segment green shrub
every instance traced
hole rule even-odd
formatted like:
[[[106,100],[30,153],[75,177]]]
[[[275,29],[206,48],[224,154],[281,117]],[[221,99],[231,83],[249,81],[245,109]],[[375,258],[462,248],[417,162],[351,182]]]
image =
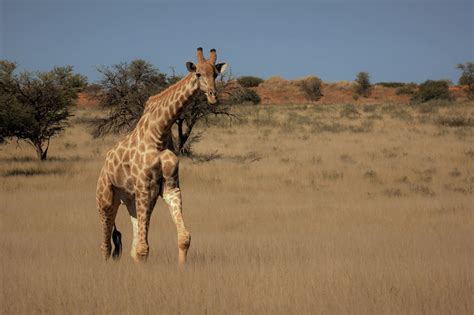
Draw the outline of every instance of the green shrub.
[[[250,76],[242,76],[237,79],[238,83],[243,87],[248,88],[253,87],[257,87],[260,83],[264,82],[264,80],[258,77]]]
[[[259,104],[261,101],[261,99],[257,92],[248,88],[243,88],[239,89],[230,96],[229,101],[232,104],[237,104],[248,103]]]
[[[360,72],[357,74],[356,83],[356,88],[355,92],[359,95],[366,97],[370,96],[371,92],[371,86],[369,74],[368,72]]]
[[[412,100],[413,102],[418,103],[424,102],[437,99],[448,100],[453,100],[449,90],[448,82],[444,80],[428,80],[419,85],[419,90],[413,95]]]
[[[323,96],[322,91],[322,83],[321,79],[315,76],[310,76],[308,77],[303,79],[299,82],[300,86],[300,87],[306,98],[313,101],[317,101],[318,100]]]

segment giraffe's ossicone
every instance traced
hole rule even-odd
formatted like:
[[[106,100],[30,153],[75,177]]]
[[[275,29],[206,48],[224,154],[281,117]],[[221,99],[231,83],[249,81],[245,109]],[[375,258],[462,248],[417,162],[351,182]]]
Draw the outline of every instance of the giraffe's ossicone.
[[[169,139],[172,125],[192,96],[201,91],[206,94],[208,102],[211,106],[217,102],[215,78],[226,69],[226,63],[216,64],[216,51],[211,49],[209,60],[204,59],[202,48],[197,48],[197,64],[187,61],[186,66],[189,72],[183,79],[159,94],[149,98],[145,106],[144,112],[133,131],[124,138],[113,148],[107,152],[105,162],[98,179],[96,194],[96,200],[97,206],[103,226],[103,235],[101,248],[105,259],[109,259],[112,249],[111,241],[113,237],[115,248],[113,257],[119,259],[121,250],[121,241],[120,232],[115,228],[115,219],[120,204],[125,203],[131,219],[133,231],[133,237],[131,255],[136,261],[145,261],[149,254],[148,235],[150,218],[158,197],[162,197],[169,207],[170,213],[177,229],[178,251],[178,259],[180,264],[184,264],[191,241],[191,236],[185,226],[182,211],[181,191],[179,185],[179,164],[178,157],[169,146]]]

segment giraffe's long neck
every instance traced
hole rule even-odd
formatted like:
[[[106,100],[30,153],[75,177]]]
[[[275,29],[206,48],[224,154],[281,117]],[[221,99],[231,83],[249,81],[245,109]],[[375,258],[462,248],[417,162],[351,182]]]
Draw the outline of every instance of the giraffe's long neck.
[[[139,137],[143,141],[156,144],[159,146],[167,140],[171,126],[187,104],[192,96],[199,91],[197,78],[193,74],[189,74],[177,83],[161,93],[155,96],[150,97],[145,108],[144,113],[137,126]]]

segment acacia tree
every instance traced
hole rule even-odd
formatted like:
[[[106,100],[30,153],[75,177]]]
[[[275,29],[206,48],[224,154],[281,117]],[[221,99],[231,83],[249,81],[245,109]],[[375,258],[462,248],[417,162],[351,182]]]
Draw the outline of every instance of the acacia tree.
[[[143,112],[145,104],[149,97],[161,91],[183,78],[174,74],[170,76],[162,73],[151,64],[143,60],[135,60],[130,63],[122,63],[109,67],[103,67],[98,70],[103,75],[99,83],[101,90],[96,94],[102,107],[110,109],[106,117],[94,122],[95,128],[92,134],[97,137],[112,133],[129,132],[135,127]],[[189,147],[190,139],[196,140],[199,136],[192,137],[192,131],[197,122],[205,120],[211,115],[220,115],[233,116],[228,111],[228,107],[223,103],[213,106],[209,106],[204,95],[200,93],[194,97],[174,122],[175,135],[173,141],[173,148],[177,153],[184,154],[190,153]],[[224,79],[218,83],[218,87],[225,85]]]
[[[137,123],[143,112],[145,104],[150,95],[158,93],[167,87],[168,83],[166,75],[161,73],[149,63],[143,60],[135,60],[129,63],[121,63],[108,67],[102,67],[98,69],[102,77],[98,85],[100,88],[99,92],[94,95],[98,98],[100,106],[109,110],[107,117],[95,121],[95,128],[92,134],[96,137],[111,133],[118,133],[124,131],[129,131],[133,129]]]
[[[56,67],[48,72],[23,72],[19,74],[14,73],[17,67],[15,63],[0,59],[0,144],[13,139],[24,141],[34,147],[40,161],[46,161],[51,138],[64,130],[67,126],[67,119],[71,116],[70,106],[77,97],[77,93],[85,87],[87,83],[85,76],[74,74],[72,66]]]
[[[371,86],[370,77],[368,72],[360,72],[357,74],[356,81],[356,93],[364,97],[368,97],[370,96],[372,87]]]
[[[464,64],[458,64],[456,68],[462,71],[462,73],[459,79],[459,84],[468,86],[468,95],[470,98],[474,98],[474,63],[472,62],[467,62]]]

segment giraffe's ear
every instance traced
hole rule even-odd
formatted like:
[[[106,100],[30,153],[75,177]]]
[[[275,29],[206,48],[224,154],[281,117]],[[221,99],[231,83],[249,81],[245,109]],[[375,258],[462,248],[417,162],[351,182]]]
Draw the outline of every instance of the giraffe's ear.
[[[227,64],[225,63],[218,63],[220,64],[216,64],[215,67],[219,74],[220,72],[220,74],[224,73],[227,67]]]
[[[189,72],[194,72],[196,71],[196,67],[194,63],[190,62],[188,62],[187,61],[186,66]]]

